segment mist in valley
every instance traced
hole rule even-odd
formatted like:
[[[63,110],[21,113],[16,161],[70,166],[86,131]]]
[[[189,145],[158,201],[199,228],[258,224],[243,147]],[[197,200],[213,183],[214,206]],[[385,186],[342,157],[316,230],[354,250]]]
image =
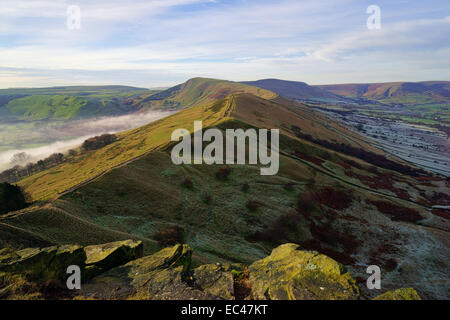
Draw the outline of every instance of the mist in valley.
[[[173,111],[149,111],[145,113],[132,114],[114,117],[102,117],[98,118],[60,122],[51,121],[47,122],[32,123],[0,124],[0,141],[0,172],[18,165],[23,166],[31,162],[36,162],[49,156],[54,153],[65,153],[69,150],[78,147],[87,139],[91,137],[107,133],[114,133],[139,127],[165,117],[173,113]]]

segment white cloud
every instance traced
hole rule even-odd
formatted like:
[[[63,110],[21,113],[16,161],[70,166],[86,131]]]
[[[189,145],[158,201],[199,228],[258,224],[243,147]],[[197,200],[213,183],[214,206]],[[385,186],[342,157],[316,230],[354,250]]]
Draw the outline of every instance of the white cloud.
[[[426,68],[428,63],[445,65],[446,58],[441,55],[449,48],[448,39],[450,17],[443,17],[437,8],[428,16],[416,17],[421,8],[410,1],[406,10],[400,6],[396,11],[381,1],[383,22],[381,30],[372,31],[365,28],[366,8],[359,0],[296,1],[292,0],[276,1],[221,1],[213,2],[205,0],[171,0],[137,1],[130,5],[128,1],[121,0],[79,1],[83,18],[81,30],[72,32],[65,28],[65,6],[72,1],[31,1],[35,5],[23,5],[26,1],[6,1],[11,4],[0,10],[0,17],[5,18],[0,25],[0,34],[15,39],[0,44],[0,67],[9,67],[21,72],[2,79],[0,85],[15,86],[56,82],[75,83],[82,81],[105,83],[120,81],[148,86],[154,83],[169,85],[193,76],[207,76],[232,79],[246,79],[267,75],[311,82],[329,82],[330,78],[337,79],[349,70],[355,70],[355,65],[363,66],[367,77],[378,78],[380,71],[370,65],[384,65],[394,59],[395,74],[410,73],[427,75],[433,78],[448,78],[449,69],[435,70],[433,75]],[[329,70],[335,70],[339,74],[332,75]],[[386,72],[386,77],[391,76],[392,72]],[[46,10],[42,17],[37,14]]]

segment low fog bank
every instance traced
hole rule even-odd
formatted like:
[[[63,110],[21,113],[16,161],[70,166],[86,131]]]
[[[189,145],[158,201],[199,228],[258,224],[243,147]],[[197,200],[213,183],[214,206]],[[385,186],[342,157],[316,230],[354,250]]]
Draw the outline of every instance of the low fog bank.
[[[30,148],[16,148],[0,152],[0,172],[18,165],[23,166],[30,162],[36,162],[49,156],[54,153],[64,153],[71,149],[79,146],[88,138],[106,133],[114,133],[139,127],[167,116],[174,113],[173,111],[150,111],[145,113],[133,114],[114,117],[104,117],[92,119],[71,121],[65,123],[61,126],[44,126],[33,129],[33,137],[39,136],[39,139],[47,139],[49,143],[42,146]],[[24,153],[27,155],[20,160],[13,161],[14,155]]]

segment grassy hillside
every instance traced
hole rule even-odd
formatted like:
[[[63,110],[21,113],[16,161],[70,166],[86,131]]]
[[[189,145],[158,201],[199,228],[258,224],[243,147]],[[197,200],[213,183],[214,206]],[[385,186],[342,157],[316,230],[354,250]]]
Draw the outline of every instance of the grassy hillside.
[[[194,120],[203,120],[203,127],[216,125],[221,122],[231,119],[238,119],[256,127],[271,128],[280,128],[281,132],[297,139],[292,127],[300,127],[304,133],[338,143],[344,143],[378,153],[383,152],[372,147],[360,136],[344,128],[340,124],[325,116],[306,107],[281,98],[273,100],[268,100],[249,94],[234,94],[209,105],[189,108],[173,115],[142,127],[118,134],[118,141],[99,150],[82,154],[61,165],[34,175],[19,182],[35,200],[47,200],[116,166],[123,164],[152,150],[159,150],[169,143],[172,131],[178,128],[185,128],[192,131]]]
[[[435,279],[448,267],[445,257],[448,253],[444,245],[448,235],[439,228],[446,228],[445,220],[430,213],[428,209],[415,202],[424,200],[417,194],[442,188],[442,181],[432,181],[426,186],[415,187],[419,182],[401,175],[380,170],[375,174],[370,173],[368,165],[341,155],[334,155],[320,148],[283,135],[280,143],[285,153],[280,157],[280,173],[275,176],[260,176],[258,167],[245,165],[233,166],[227,179],[217,179],[221,165],[174,166],[168,152],[151,152],[137,160],[115,169],[43,206],[38,206],[0,218],[0,229],[21,228],[20,239],[10,233],[0,235],[0,242],[15,246],[46,241],[52,244],[76,243],[85,245],[128,238],[144,240],[148,253],[158,250],[157,234],[170,234],[175,227],[181,228],[183,240],[195,249],[194,263],[238,262],[248,263],[267,255],[274,246],[296,240],[303,248],[318,250],[346,265],[355,275],[365,279],[365,269],[360,265],[375,264],[380,265],[385,275],[384,288],[396,287],[400,284],[414,286],[426,297],[445,296],[445,284],[415,278],[415,272],[402,271],[400,277],[396,273],[396,265],[413,265],[417,271]],[[381,185],[365,189],[357,175],[382,181],[381,177],[392,177],[396,188],[401,188],[413,198],[413,202],[402,200]],[[376,207],[387,203],[398,211],[427,218],[427,228],[407,221],[409,216],[397,220],[390,210],[382,212]],[[219,123],[218,128],[245,127],[245,123],[230,120]],[[349,178],[345,172],[355,174]]]
[[[20,182],[32,196],[35,200],[45,200],[51,198],[60,193],[100,174],[105,171],[129,161],[150,151],[159,149],[170,141],[172,131],[178,128],[184,128],[193,131],[193,121],[203,119],[204,126],[212,125],[224,119],[226,111],[229,106],[225,99],[213,105],[194,107],[139,128],[118,134],[118,141],[101,149],[82,154],[61,165],[34,175]]]
[[[115,86],[89,87],[82,87],[61,87],[29,89],[8,89],[0,90],[0,113],[3,121],[10,120],[24,120],[28,121],[45,120],[67,120],[78,118],[119,115],[137,110],[130,105],[130,99],[138,97],[147,96],[156,92],[150,90],[131,87]]]
[[[366,266],[373,263],[382,267],[384,288],[414,286],[422,296],[449,298],[445,280],[448,267],[448,231],[450,227],[446,213],[430,209],[433,204],[448,204],[449,182],[439,177],[427,176],[410,176],[372,164],[372,159],[384,158],[384,153],[370,146],[369,141],[339,125],[336,121],[301,104],[271,95],[269,99],[249,93],[234,93],[212,103],[194,106],[148,125],[119,134],[119,141],[100,149],[69,158],[67,162],[21,181],[20,185],[37,200],[52,200],[45,203],[38,203],[24,210],[10,213],[0,218],[0,244],[21,247],[42,243],[56,244],[75,243],[84,245],[128,238],[140,239],[146,242],[147,250],[152,252],[175,236],[193,247],[196,253],[194,263],[236,262],[247,263],[265,256],[278,244],[295,241],[305,248],[326,254],[347,266],[362,285],[367,277]],[[173,165],[170,158],[170,135],[175,128],[186,128],[192,132],[194,120],[203,120],[204,127],[215,127],[223,131],[229,128],[280,128],[280,170],[276,176],[261,176],[258,165],[234,165],[227,168],[222,165]],[[199,91],[195,93],[183,92],[184,96],[194,97]],[[222,84],[213,81],[214,88]],[[208,92],[199,97],[209,97]]]
[[[154,95],[152,95],[140,101],[142,105],[152,108],[169,106],[186,107],[210,104],[218,100],[226,97],[230,94],[247,93],[267,99],[274,99],[278,95],[273,92],[249,85],[228,81],[203,78],[193,78],[184,83]]]
[[[103,86],[95,87],[83,86],[30,89],[8,89],[0,90],[0,115],[3,119],[32,121],[41,120],[68,120],[78,118],[83,118],[103,116],[115,116],[141,110],[154,109],[181,108],[210,104],[233,93],[248,93],[268,99],[272,99],[276,97],[275,93],[260,88],[228,81],[202,78],[194,78],[184,83],[164,91],[152,90],[122,86]]]
[[[363,148],[371,151],[375,153],[384,154],[383,151],[372,147],[369,140],[349,130],[339,122],[335,120],[331,117],[314,110],[303,104],[295,102],[279,97],[270,101],[247,94],[241,94],[234,97],[235,107],[230,116],[258,127],[267,128],[280,128],[281,132],[291,137],[297,138],[294,127],[300,128],[303,133],[313,136],[313,138],[326,140],[337,144],[344,143],[359,148]]]

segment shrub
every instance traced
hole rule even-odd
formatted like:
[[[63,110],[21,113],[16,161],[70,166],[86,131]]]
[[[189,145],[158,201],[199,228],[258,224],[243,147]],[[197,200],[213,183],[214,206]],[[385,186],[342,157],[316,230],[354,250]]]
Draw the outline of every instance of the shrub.
[[[164,228],[159,231],[159,232],[154,235],[154,239],[157,241],[159,245],[163,247],[166,246],[170,246],[174,245],[178,243],[183,243],[183,239],[184,229],[178,226],[172,226],[174,227]]]
[[[217,172],[216,173],[216,178],[220,180],[227,180],[229,176],[231,173],[231,168],[228,166],[224,166],[220,168],[219,168]]]
[[[269,244],[276,245],[281,244],[287,242],[294,242],[298,241],[297,237],[295,236],[298,232],[300,226],[301,220],[301,216],[293,212],[282,216],[278,218],[269,226],[265,229],[261,231],[258,231],[251,235],[246,237],[246,240],[253,242],[261,241],[271,243]]]
[[[244,192],[248,192],[248,191],[250,187],[248,183],[244,183],[242,186],[242,191]]]
[[[0,184],[0,214],[4,214],[13,211],[19,210],[24,208],[28,206],[25,195],[21,188],[15,185],[10,184],[6,182]]]
[[[377,207],[378,211],[379,211],[392,217],[391,220],[396,221],[400,221],[415,222],[423,219],[419,212],[413,209],[396,205],[396,204],[384,201],[375,201],[369,200],[368,202],[373,205]]]
[[[99,149],[116,141],[117,137],[113,134],[103,134],[103,135],[90,138],[84,141],[82,145],[82,148],[87,151],[91,150],[95,150]]]
[[[450,205],[450,194],[439,192],[434,192],[432,197],[431,198],[434,204],[439,205]]]
[[[330,187],[327,187],[322,189],[316,194],[316,198],[318,202],[336,210],[343,210],[349,207],[352,203],[352,197],[350,196],[348,191],[338,190],[334,189]]]
[[[284,184],[283,188],[287,191],[293,191],[295,184],[296,183],[291,182],[287,182],[289,183]]]
[[[298,199],[297,206],[298,210],[307,213],[309,213],[314,210],[315,204],[314,194],[310,191],[307,191],[300,194]]]
[[[250,201],[247,201],[246,205],[247,209],[249,209],[251,211],[255,211],[259,208],[259,204],[258,202],[253,200],[248,200]]]
[[[42,160],[41,160],[37,161],[37,163],[38,167],[42,170],[46,168],[44,167],[46,167],[44,161]]]
[[[449,220],[450,220],[450,210],[446,210],[434,209],[432,211],[433,214]]]
[[[202,201],[206,204],[207,204],[211,203],[212,199],[211,195],[207,194],[209,193],[204,193],[201,195]]]
[[[127,193],[127,189],[124,187],[122,186],[117,189],[116,190],[116,195],[119,197],[124,197]]]
[[[61,153],[53,153],[48,157],[43,160],[44,164],[48,166],[53,166],[62,163],[64,160],[64,155]]]
[[[190,177],[186,177],[181,184],[184,187],[189,189],[193,188],[193,182],[191,178]]]
[[[246,267],[241,271],[232,270],[233,277],[234,283],[234,293],[236,300],[243,300],[248,297],[251,293],[251,287],[248,280],[249,279],[249,275],[248,268]]]

